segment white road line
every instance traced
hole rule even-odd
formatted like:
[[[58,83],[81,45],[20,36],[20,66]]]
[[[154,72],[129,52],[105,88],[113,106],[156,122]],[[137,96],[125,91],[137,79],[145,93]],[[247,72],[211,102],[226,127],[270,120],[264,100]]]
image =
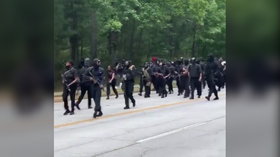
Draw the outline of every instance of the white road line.
[[[197,123],[199,124],[195,124],[191,125],[178,129],[171,131],[158,135],[151,137],[141,140],[137,141],[137,143],[140,143],[155,139],[166,136],[176,133],[192,128],[194,128],[205,124],[207,123]]]

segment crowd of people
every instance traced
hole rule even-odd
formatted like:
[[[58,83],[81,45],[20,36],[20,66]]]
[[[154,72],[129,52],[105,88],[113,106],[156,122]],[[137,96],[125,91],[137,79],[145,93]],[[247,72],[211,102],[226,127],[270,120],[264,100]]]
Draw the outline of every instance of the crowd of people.
[[[207,85],[208,89],[208,95],[204,97],[209,101],[213,93],[215,97],[213,100],[219,100],[218,91],[225,87],[226,79],[226,62],[221,58],[217,59],[212,55],[208,55],[206,62],[201,58],[195,59],[197,58],[186,59],[182,57],[178,60],[174,61],[167,61],[158,59],[154,56],[150,62],[146,62],[137,69],[130,60],[122,60],[121,62],[117,62],[111,66],[109,65],[106,71],[101,67],[101,61],[96,58],[91,62],[89,58],[85,58],[82,63],[82,67],[78,70],[75,69],[71,61],[66,62],[66,70],[62,74],[63,82],[63,98],[65,111],[63,115],[73,115],[76,107],[79,111],[80,109],[79,105],[83,99],[86,92],[88,96],[88,108],[92,109],[92,98],[95,104],[93,116],[95,118],[103,115],[101,108],[101,100],[102,90],[105,90],[103,86],[106,86],[107,99],[110,99],[111,87],[116,97],[114,98],[119,98],[119,94],[116,85],[119,80],[123,92],[125,101],[124,102],[125,106],[124,109],[130,109],[130,101],[135,108],[136,104],[136,101],[133,96],[136,75],[140,75],[140,87],[138,95],[140,96],[144,95],[144,98],[150,98],[152,85],[159,97],[165,98],[170,94],[174,93],[173,83],[175,80],[178,91],[178,96],[182,96],[185,98],[194,99],[195,89],[198,98],[202,96],[202,91]],[[76,90],[79,85],[82,92],[77,101],[75,99]],[[71,104],[71,109],[69,109],[68,100],[68,96],[70,96]]]

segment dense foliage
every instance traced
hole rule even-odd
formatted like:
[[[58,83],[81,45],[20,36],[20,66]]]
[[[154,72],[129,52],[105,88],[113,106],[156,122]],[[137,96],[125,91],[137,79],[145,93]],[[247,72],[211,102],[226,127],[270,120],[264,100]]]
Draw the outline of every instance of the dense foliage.
[[[55,57],[56,71],[61,69],[65,60],[72,59],[78,64],[80,59],[86,57],[94,58],[99,57],[102,61],[103,66],[108,64],[112,64],[115,60],[124,58],[132,60],[137,65],[153,56],[168,59],[174,59],[182,56],[186,57],[199,56],[205,57],[208,53],[212,53],[218,56],[225,56],[226,26],[226,0],[55,0],[55,6],[54,10],[55,18],[54,24],[55,36],[55,45],[54,49]]]

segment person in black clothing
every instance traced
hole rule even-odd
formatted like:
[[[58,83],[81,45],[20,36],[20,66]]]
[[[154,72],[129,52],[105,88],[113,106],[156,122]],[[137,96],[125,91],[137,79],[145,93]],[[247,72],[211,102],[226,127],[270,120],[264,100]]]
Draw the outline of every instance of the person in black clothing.
[[[181,73],[181,86],[184,91],[185,91],[184,95],[184,99],[185,98],[189,97],[190,92],[189,85],[189,79],[187,66],[189,65],[189,61],[187,60],[186,59],[183,63],[183,64],[180,70],[182,71],[180,71]]]
[[[151,90],[151,81],[152,71],[150,67],[148,62],[147,61],[142,69],[143,77],[143,79],[142,77],[143,83],[142,83],[145,87],[145,93],[144,97],[147,98],[151,97],[150,96]]]
[[[73,63],[72,61],[68,61],[67,63],[66,61],[66,71],[62,74],[63,80],[62,82],[64,87],[62,97],[63,97],[64,105],[65,110],[64,115],[66,115],[70,113],[70,115],[73,115],[74,113],[75,99],[75,95],[77,87],[77,84],[79,80],[78,75],[78,74],[77,70],[73,68]],[[70,95],[71,103],[71,111],[69,110],[68,101],[68,95]]]
[[[158,77],[159,93],[159,97],[160,95],[162,99],[163,98],[167,97],[166,83],[168,78],[169,78],[170,74],[167,67],[164,63],[163,61],[161,62],[160,63],[160,68],[158,70]]]
[[[150,66],[152,71],[152,83],[156,92],[157,95],[159,93],[159,89],[157,80],[158,80],[157,72],[158,66],[157,62],[158,62],[156,58],[154,57],[153,56],[152,62]]]
[[[218,90],[219,92],[221,88],[224,88],[224,82],[223,69],[224,69],[222,64],[223,60],[221,57],[218,62],[219,67],[219,71],[216,76],[215,75],[217,82]]]
[[[226,82],[226,61],[223,61],[222,63],[223,69],[224,81],[224,85]]]
[[[115,92],[116,98],[117,100],[118,96],[118,93],[115,87],[116,85],[115,71],[114,70],[111,66],[108,66],[108,71],[107,78],[108,76],[107,91],[107,98],[105,99],[109,99],[110,95],[110,86],[112,87],[114,94]]]
[[[93,66],[88,68],[85,72],[83,76],[85,80],[86,80],[91,83],[92,95],[92,97],[95,103],[95,105],[93,117],[94,118],[102,116],[103,114],[101,110],[101,103],[100,105],[101,99],[101,89],[103,89],[103,81],[104,69],[100,67],[101,62],[100,61],[99,59],[95,58],[93,61]]]
[[[191,95],[190,99],[194,99],[194,91],[196,88],[198,93],[198,97],[199,99],[202,93],[201,81],[202,79],[202,72],[201,68],[199,64],[196,64],[196,62],[195,58],[192,58],[191,63],[188,67],[188,70],[190,79],[191,91]]]
[[[144,75],[143,77],[143,70],[141,70],[140,72],[139,70],[140,80],[139,84],[140,88],[139,86],[139,91],[138,95],[141,96],[142,96],[143,88],[144,88],[143,79]],[[140,66],[140,69],[142,69],[142,66]]]
[[[167,66],[168,70],[170,74],[170,76],[171,77],[167,78],[167,83],[169,94],[173,94],[173,87],[172,83],[173,81],[173,77],[175,70],[174,66],[169,62],[168,61]]]
[[[174,74],[175,72],[176,83],[178,90],[178,96],[182,95],[183,91],[183,89],[181,83],[181,66],[182,66],[180,61],[178,61],[180,60],[176,61],[175,69]]]
[[[203,60],[204,59],[200,58],[197,60],[197,64],[199,64],[201,68],[202,72],[202,81],[201,79],[203,89],[205,89],[206,84],[205,77],[205,71],[206,65]]]
[[[216,73],[219,72],[218,67],[219,69],[218,63],[214,61],[214,57],[210,54],[209,56],[208,54],[207,60],[205,72],[206,81],[209,89],[209,94],[205,98],[209,101],[212,94],[214,93],[215,97],[214,100],[218,100],[219,99],[217,89],[216,90],[215,78],[214,78]]]
[[[129,98],[133,104],[133,108],[134,107],[136,106],[136,102],[134,98],[133,99],[134,83],[134,76],[133,69],[135,69],[135,66],[131,64],[131,61],[126,61],[125,63],[125,67],[123,71],[123,79],[124,83],[123,86],[125,102],[125,106],[124,109],[128,109],[130,108],[129,105]]]
[[[88,109],[89,109],[93,108],[91,106],[91,84],[88,82],[83,80],[83,75],[85,71],[89,68],[90,64],[90,60],[89,58],[85,58],[83,61],[83,65],[84,64],[82,68],[80,69],[78,73],[79,73],[80,78],[81,82],[80,81],[81,95],[79,97],[77,102],[76,103],[76,108],[80,110],[79,104],[80,104],[83,99],[86,92],[87,92],[88,98]]]

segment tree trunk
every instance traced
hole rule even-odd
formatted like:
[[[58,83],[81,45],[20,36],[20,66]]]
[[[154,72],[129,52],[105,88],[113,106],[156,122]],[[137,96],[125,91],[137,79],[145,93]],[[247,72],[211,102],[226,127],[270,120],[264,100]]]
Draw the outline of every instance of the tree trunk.
[[[83,40],[81,38],[81,42],[80,53],[80,58],[83,59]]]
[[[78,63],[77,59],[76,55],[77,57],[78,43],[78,35],[76,31],[77,31],[77,16],[76,11],[73,11],[72,14],[72,29],[75,33],[72,35],[71,35],[69,40],[70,44],[70,54],[71,58],[74,62],[74,63]],[[73,3],[71,3],[71,7],[73,10],[74,3],[76,3],[76,1],[73,1]],[[76,65],[78,64],[74,64]]]
[[[194,30],[192,31],[194,31],[193,38],[192,51],[192,57],[195,57],[195,53],[196,43],[196,26],[194,26]]]
[[[141,54],[140,53],[141,46],[142,40],[143,28],[141,28],[139,38],[138,44],[137,55]]]
[[[98,57],[97,50],[97,41],[98,43],[97,36],[98,32],[97,21],[97,16],[96,11],[93,10],[92,13],[91,17],[92,21],[91,39],[91,46],[90,51],[91,49],[91,54],[92,58],[96,58]]]
[[[133,19],[132,23],[132,27],[130,39],[129,52],[130,59],[133,60],[134,55],[133,51],[133,47],[134,39],[133,41],[134,37],[134,35],[135,29],[134,31],[135,27],[135,20]]]

